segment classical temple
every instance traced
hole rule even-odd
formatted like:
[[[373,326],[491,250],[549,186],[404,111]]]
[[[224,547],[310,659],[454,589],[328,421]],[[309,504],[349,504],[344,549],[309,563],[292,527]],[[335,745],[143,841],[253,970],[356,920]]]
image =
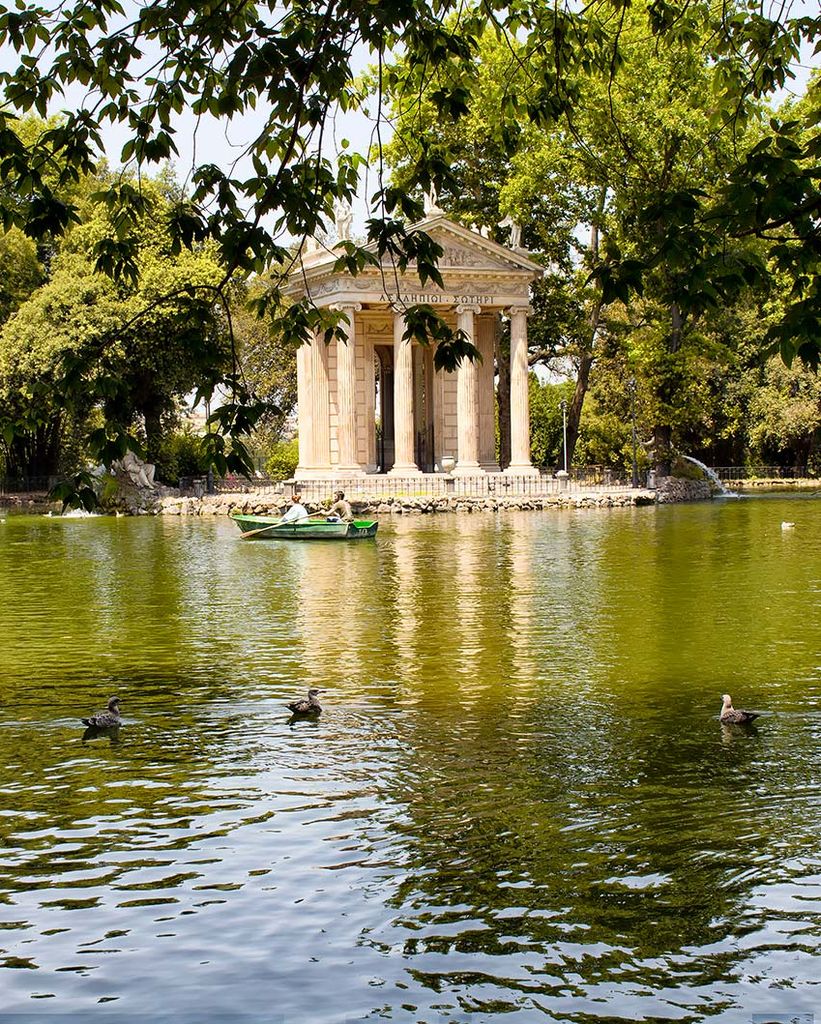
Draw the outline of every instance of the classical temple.
[[[501,315],[511,318],[510,413],[511,460],[506,475],[537,476],[530,457],[527,342],[530,285],[543,271],[522,249],[502,246],[450,220],[433,203],[418,227],[432,236],[445,250],[438,263],[445,287],[422,285],[414,274],[399,275],[393,265],[370,267],[356,277],[334,271],[335,253],[315,246],[303,253],[302,267],[287,289],[294,299],[308,295],[317,304],[345,312],[347,340],[303,345],[297,353],[299,463],[296,480],[337,479],[384,473],[402,477],[448,472],[455,477],[499,473],[495,441],[495,355]],[[422,302],[436,307],[451,327],[464,330],[482,355],[482,362],[465,360],[455,372],[435,371],[432,347],[405,340],[405,308]]]

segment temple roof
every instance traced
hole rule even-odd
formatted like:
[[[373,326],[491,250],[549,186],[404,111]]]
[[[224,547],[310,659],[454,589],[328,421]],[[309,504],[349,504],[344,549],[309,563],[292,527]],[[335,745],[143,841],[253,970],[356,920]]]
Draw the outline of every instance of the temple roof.
[[[485,289],[492,282],[505,286],[501,290],[508,293],[512,288],[518,294],[545,271],[521,249],[512,249],[497,243],[439,213],[433,213],[414,225],[411,229],[425,231],[444,249],[438,265],[445,283],[445,291],[451,290],[468,280]],[[299,269],[285,291],[296,298],[308,294],[317,299],[337,293],[388,291],[397,272],[389,259],[383,260],[382,268],[368,267],[355,277],[345,272],[334,272],[333,268],[338,256],[332,246],[303,253]],[[399,278],[402,290],[407,289],[416,294],[423,287],[411,269]],[[426,295],[440,290],[428,281],[424,286],[424,293],[412,301],[427,301]],[[374,252],[375,246],[370,244],[364,248]]]

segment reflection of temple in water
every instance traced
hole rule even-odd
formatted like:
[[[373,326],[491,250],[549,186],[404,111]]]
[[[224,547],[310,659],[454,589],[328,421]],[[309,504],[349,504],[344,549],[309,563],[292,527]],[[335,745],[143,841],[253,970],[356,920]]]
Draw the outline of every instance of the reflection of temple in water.
[[[300,647],[301,678],[306,685],[322,684],[334,680],[367,678],[372,670],[370,653],[378,648],[382,638],[381,601],[375,599],[380,577],[380,551],[372,542],[332,543],[322,541],[293,545],[293,570],[296,596],[294,622],[295,638]]]
[[[406,699],[424,702],[426,694],[459,694],[459,700],[478,698],[498,685],[501,666],[506,687],[531,686],[538,672],[532,645],[532,622],[539,612],[535,606],[532,532],[538,524],[523,517],[493,521],[483,516],[469,516],[443,531],[441,520],[406,517],[383,523],[376,544],[304,545],[294,561],[296,637],[306,684],[337,678],[391,680]]]

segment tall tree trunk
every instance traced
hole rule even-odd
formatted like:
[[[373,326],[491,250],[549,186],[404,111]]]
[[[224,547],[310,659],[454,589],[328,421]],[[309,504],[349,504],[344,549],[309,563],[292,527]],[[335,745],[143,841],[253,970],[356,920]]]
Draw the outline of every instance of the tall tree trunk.
[[[665,476],[670,474],[672,466],[672,426],[668,423],[658,423],[654,428],[654,446],[656,467],[660,475]],[[679,305],[675,301],[670,304],[670,330],[666,347],[669,354],[674,354],[680,350],[683,336],[683,319]],[[680,383],[678,375],[670,372],[662,382],[659,395],[662,409],[671,407]]]
[[[672,430],[670,425],[657,424],[654,428],[653,436],[654,440],[655,463],[657,471],[660,476],[669,476],[672,468],[671,441]]]
[[[156,462],[159,453],[159,449],[162,439],[162,430],[161,421],[162,409],[160,403],[147,403],[141,410],[143,416],[146,441],[146,461],[152,463]]]
[[[581,418],[591,371],[595,360],[595,342],[601,318],[602,302],[600,296],[592,306],[589,319],[589,333],[586,346],[581,355],[573,398],[568,409],[567,430],[567,463],[569,468],[573,463],[575,450],[579,434]],[[599,194],[596,218],[591,226],[590,237],[590,250],[591,262],[594,266],[598,259],[600,238],[599,223],[602,217],[606,198],[606,190],[602,189]]]
[[[572,465],[580,428],[580,423],[591,371],[595,361],[594,348],[594,342],[600,319],[601,301],[595,304],[591,319],[590,347],[582,353],[579,365],[574,393],[568,412],[567,431],[567,458],[568,466]]]

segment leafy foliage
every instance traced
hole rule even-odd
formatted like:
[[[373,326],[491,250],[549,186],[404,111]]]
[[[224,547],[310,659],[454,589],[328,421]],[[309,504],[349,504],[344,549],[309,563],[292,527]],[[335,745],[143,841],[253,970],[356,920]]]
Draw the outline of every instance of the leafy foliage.
[[[555,470],[563,468],[563,420],[561,408],[561,401],[568,403],[572,397],[572,384],[568,382],[558,384],[541,382],[533,372],[529,378],[531,445],[531,455],[535,465],[550,467]]]
[[[298,443],[295,438],[285,441],[280,441],[273,448],[265,466],[268,476],[275,480],[283,480],[293,477],[297,467],[299,458]]]
[[[36,245],[17,229],[13,229],[0,236],[0,325],[6,321],[44,280],[44,269],[38,259]]]
[[[163,437],[155,457],[156,461],[157,477],[162,481],[172,486],[177,486],[180,477],[191,477],[204,475],[207,471],[208,467],[203,451],[201,436],[194,431],[190,424],[184,424],[182,429],[170,431]]]
[[[138,285],[99,274],[92,261],[101,241],[116,234],[106,207],[89,199],[80,225],[64,238],[59,254],[51,258],[51,279],[31,294],[0,331],[0,423],[7,438],[9,465],[23,472],[49,476],[57,471],[61,437],[71,424],[83,423],[96,408],[102,410],[104,423],[88,430],[87,447],[91,460],[111,463],[130,447],[155,460],[164,426],[174,422],[181,397],[197,386],[212,390],[231,362],[230,344],[213,299],[222,271],[207,247],[174,255],[161,215],[167,201],[159,189],[143,184],[147,201],[141,226]]]
[[[282,336],[273,326],[273,319],[265,305],[266,287],[263,279],[256,279],[245,289],[239,290],[230,308],[236,350],[243,377],[258,398],[266,403],[266,411],[255,426],[253,442],[256,450],[267,451],[280,440],[289,418],[295,410],[297,398],[296,354],[294,349],[286,344]],[[256,315],[253,309],[262,307],[262,315]]]
[[[787,295],[761,344],[778,343],[785,361],[797,353],[812,366],[819,351],[815,281],[818,240],[817,176],[806,161],[815,144],[806,134],[810,108],[817,109],[817,81],[811,83],[791,122],[768,118],[761,98],[788,78],[797,40],[818,31],[818,21],[808,20],[785,34],[781,25],[740,9],[718,12],[706,2],[663,7],[645,2],[613,9],[609,4],[590,4],[579,18],[561,16],[558,40],[487,32],[480,40],[471,100],[459,118],[444,115],[432,96],[437,81],[401,58],[388,78],[398,132],[386,153],[399,181],[412,182],[413,169],[426,150],[434,149],[452,168],[447,207],[467,222],[488,224],[503,242],[502,213],[522,223],[524,240],[552,270],[534,293],[530,360],[547,359],[577,368],[576,390],[570,406],[569,450],[573,450],[591,370],[609,317],[629,350],[629,375],[639,373],[652,391],[656,456],[667,464],[672,440],[692,418],[698,387],[689,377],[705,364],[703,324],[751,288],[760,296],[775,273]],[[578,228],[589,227],[589,245]],[[773,59],[769,74],[758,73]]]
[[[705,0],[668,0],[631,6],[619,0],[596,0],[586,6],[483,0],[466,7],[455,0],[320,0],[284,6],[277,2],[181,5],[164,0],[131,8],[114,0],[52,5],[20,0],[0,6],[0,42],[18,63],[0,75],[6,103],[0,112],[0,211],[4,223],[49,246],[83,218],[77,185],[104,172],[104,135],[114,125],[125,135],[120,157],[126,171],[101,180],[98,196],[111,228],[96,239],[92,253],[96,268],[133,293],[142,272],[141,237],[150,201],[141,185],[147,175],[177,153],[181,114],[235,124],[251,116],[256,130],[234,167],[194,161],[188,193],[176,195],[162,214],[173,257],[211,241],[221,274],[210,295],[225,304],[236,280],[275,269],[267,302],[285,342],[295,348],[315,333],[332,337],[339,327],[334,315],[307,302],[290,308],[282,300],[282,284],[297,260],[288,242],[324,230],[336,200],[354,197],[364,158],[343,148],[332,163],[326,146],[330,118],[363,102],[353,65],[364,47],[376,56],[377,123],[386,91],[421,97],[444,132],[420,137],[399,186],[379,181],[368,226],[368,246],[344,245],[339,256],[350,271],[383,256],[436,282],[436,246],[424,235],[401,224],[419,215],[418,195],[435,185],[440,195],[457,194],[462,185],[445,136],[452,124],[465,123],[482,100],[479,52],[487,28],[505,43],[515,60],[517,73],[498,78],[493,129],[487,133],[487,158],[469,177],[472,202],[493,205],[499,192],[493,161],[516,150],[521,133],[550,128],[563,119],[569,134],[577,129],[576,111],[592,111],[627,157],[617,166],[625,189],[638,185],[661,143],[662,167],[701,161],[743,127],[761,101],[786,82],[802,42],[818,38],[821,17],[790,17],[789,9],[708,4]],[[617,244],[592,271],[603,302],[651,293],[670,309],[669,351],[678,349],[683,321],[714,305],[760,270],[743,252],[745,240],[759,237],[789,282],[790,299],[771,334],[784,355],[815,363],[818,355],[818,134],[811,113],[800,111],[794,120],[773,122],[755,150],[741,153],[726,185],[706,188],[702,171],[644,183],[622,212],[646,245]],[[668,124],[666,95],[654,95],[660,114],[628,135],[630,103],[616,91],[639,25],[656,54],[674,53],[686,79],[703,52],[713,72],[689,110],[683,96]],[[243,386],[233,364],[225,371],[211,351],[208,387],[228,390],[232,400],[215,422],[226,438],[209,442],[215,466],[244,466],[244,433],[265,410]],[[118,366],[101,361],[73,366],[57,376],[50,400],[63,405],[80,403],[91,380],[104,402],[108,437],[122,437],[130,397],[119,393]],[[475,353],[424,309],[410,313],[412,335],[438,341],[437,361],[446,368]],[[33,138],[15,129],[22,113],[46,117],[58,104],[71,110],[59,123],[50,122]],[[387,55],[401,48],[404,58],[399,68],[386,66]],[[66,91],[78,84],[84,89],[80,103],[67,102]]]

